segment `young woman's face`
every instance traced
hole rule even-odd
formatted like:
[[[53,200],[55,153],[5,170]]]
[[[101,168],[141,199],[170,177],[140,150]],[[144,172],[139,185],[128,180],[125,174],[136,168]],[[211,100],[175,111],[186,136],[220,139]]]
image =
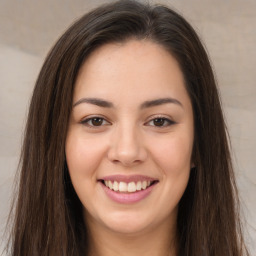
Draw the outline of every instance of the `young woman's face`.
[[[176,222],[178,204],[187,185],[192,164],[191,159],[194,135],[193,124],[193,113],[190,99],[185,88],[183,76],[176,60],[162,47],[149,41],[131,40],[122,44],[111,44],[105,45],[93,52],[82,67],[76,81],[73,102],[73,107],[66,142],[66,157],[70,175],[74,188],[84,208],[85,219],[89,226],[96,228],[102,228],[116,232],[133,233],[153,230],[157,227],[166,226]]]

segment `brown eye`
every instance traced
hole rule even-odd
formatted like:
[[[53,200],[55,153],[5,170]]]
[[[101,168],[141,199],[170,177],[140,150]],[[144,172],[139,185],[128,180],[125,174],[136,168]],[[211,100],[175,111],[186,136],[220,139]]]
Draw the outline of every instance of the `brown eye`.
[[[97,117],[97,116],[95,117],[88,118],[86,119],[81,121],[81,125],[82,124],[89,127],[93,128],[94,127],[99,127],[111,124],[103,118],[101,117]]]
[[[148,123],[147,121],[147,125],[155,127],[159,127],[159,128],[171,126],[171,125],[176,124],[175,122],[167,118],[163,117],[157,117],[153,119],[151,119]]]
[[[103,122],[103,118],[101,118],[95,117],[97,118],[92,118],[91,121],[92,125],[95,126],[101,126]]]
[[[153,121],[154,125],[157,126],[163,126],[165,124],[166,120],[167,119],[161,118],[155,118]]]

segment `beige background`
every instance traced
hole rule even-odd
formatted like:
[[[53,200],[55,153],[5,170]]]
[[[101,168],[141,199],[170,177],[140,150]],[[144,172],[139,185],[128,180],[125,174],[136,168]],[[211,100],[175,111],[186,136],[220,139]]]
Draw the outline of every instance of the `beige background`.
[[[218,80],[233,147],[235,165],[237,176],[248,233],[247,238],[248,244],[252,251],[252,255],[256,255],[256,173],[255,169],[256,163],[256,75],[256,0],[217,0],[213,1],[201,0],[163,0],[158,2],[167,3],[183,14],[196,29],[207,46]],[[29,101],[34,83],[47,51],[66,28],[78,17],[91,8],[105,1],[95,0],[46,0],[42,1],[28,0],[0,0],[0,233],[2,237],[4,225],[6,222],[14,175],[18,160],[23,129]]]

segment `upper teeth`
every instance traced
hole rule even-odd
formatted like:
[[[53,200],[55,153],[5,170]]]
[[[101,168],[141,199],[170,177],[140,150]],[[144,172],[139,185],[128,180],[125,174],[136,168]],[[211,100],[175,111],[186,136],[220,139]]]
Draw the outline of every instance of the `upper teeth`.
[[[141,190],[146,188],[152,184],[150,183],[152,182],[148,181],[129,182],[129,183],[124,182],[110,181],[104,180],[104,184],[109,188],[112,190],[122,192],[133,192]]]

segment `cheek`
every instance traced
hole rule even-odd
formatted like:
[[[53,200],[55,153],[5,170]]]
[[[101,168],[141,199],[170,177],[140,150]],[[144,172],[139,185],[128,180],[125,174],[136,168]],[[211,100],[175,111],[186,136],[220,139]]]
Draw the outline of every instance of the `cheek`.
[[[104,157],[105,149],[103,142],[93,138],[88,139],[78,135],[71,135],[67,137],[66,144],[66,157],[69,170],[71,176],[78,175],[84,176],[93,175],[98,166]]]
[[[89,209],[93,209],[93,205],[92,202],[96,200],[95,195],[97,194],[95,190],[97,187],[97,172],[98,168],[104,157],[105,148],[104,141],[93,138],[84,137],[83,133],[77,133],[73,132],[73,133],[68,134],[65,147],[66,153],[66,158],[70,176],[73,186],[81,202],[84,207]]]
[[[159,142],[153,144],[159,146],[152,148],[152,155],[154,155],[155,160],[161,168],[165,175],[179,175],[190,170],[192,150],[193,142],[185,137],[181,137],[175,136],[175,137],[161,141],[157,141]]]
[[[158,156],[158,164],[163,173],[164,179],[165,184],[163,193],[166,194],[167,202],[165,200],[162,204],[169,204],[169,209],[170,211],[177,206],[187,186],[190,174],[191,166],[191,157],[192,153],[193,143],[192,137],[180,136],[176,136],[160,144],[156,153]],[[172,200],[170,200],[170,195],[172,195]]]

